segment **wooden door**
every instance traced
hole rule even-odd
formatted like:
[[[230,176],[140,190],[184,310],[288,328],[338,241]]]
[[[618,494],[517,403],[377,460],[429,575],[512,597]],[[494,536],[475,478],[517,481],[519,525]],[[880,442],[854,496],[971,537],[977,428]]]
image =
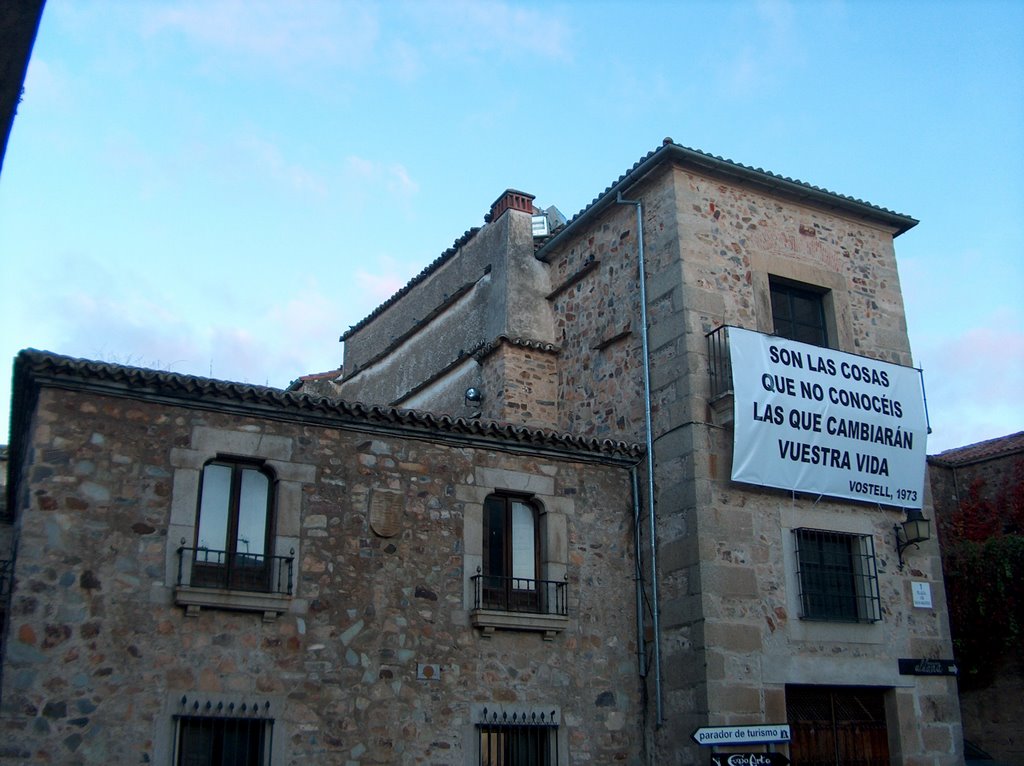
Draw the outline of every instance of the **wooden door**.
[[[790,760],[794,766],[889,766],[888,732],[885,721],[884,690],[875,688],[854,687],[787,686],[787,718],[791,728]]]

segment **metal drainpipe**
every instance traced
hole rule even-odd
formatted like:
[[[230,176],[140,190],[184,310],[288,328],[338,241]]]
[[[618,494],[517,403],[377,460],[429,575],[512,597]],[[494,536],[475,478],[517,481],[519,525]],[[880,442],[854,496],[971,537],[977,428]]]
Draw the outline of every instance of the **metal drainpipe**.
[[[643,577],[641,557],[641,537],[640,496],[639,481],[635,465],[630,470],[634,523],[634,548],[635,570],[634,577],[636,585],[636,615],[637,647],[639,676],[644,679],[647,675],[647,670],[643,613],[644,600],[643,595]]]
[[[647,473],[647,497],[650,541],[652,593],[652,627],[654,635],[653,659],[654,669],[656,717],[656,726],[660,727],[664,723],[661,682],[660,641],[656,524],[654,496],[654,468],[651,402],[650,363],[643,229],[643,215],[641,200],[626,200],[619,191],[616,200],[617,204],[634,205],[636,209],[638,237],[638,256],[641,316],[641,332],[644,380],[645,435]]]

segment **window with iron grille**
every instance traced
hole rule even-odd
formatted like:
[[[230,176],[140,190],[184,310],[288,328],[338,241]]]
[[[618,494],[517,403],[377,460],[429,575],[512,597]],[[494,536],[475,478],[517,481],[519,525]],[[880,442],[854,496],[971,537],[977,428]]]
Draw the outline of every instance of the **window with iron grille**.
[[[557,712],[496,712],[484,708],[477,726],[479,734],[479,766],[558,766],[559,760]]]
[[[774,333],[781,337],[823,347],[829,347],[826,322],[824,292],[778,280],[770,279],[770,291]]]
[[[175,766],[272,766],[271,759],[273,719],[269,717],[269,704],[229,703],[205,701],[183,697],[181,701],[181,712],[175,716]]]
[[[802,619],[811,620],[858,622],[875,622],[881,620],[880,603],[873,541],[870,536],[804,528],[793,529],[796,546],[796,558]]]

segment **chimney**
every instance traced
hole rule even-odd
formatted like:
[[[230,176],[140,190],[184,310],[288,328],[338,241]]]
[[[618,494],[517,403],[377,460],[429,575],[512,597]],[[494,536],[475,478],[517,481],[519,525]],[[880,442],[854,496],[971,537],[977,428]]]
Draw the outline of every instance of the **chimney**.
[[[505,211],[511,209],[527,213],[532,215],[534,211],[533,201],[535,196],[527,193],[511,189],[506,189],[492,205],[489,213],[485,220],[488,222],[496,221]]]

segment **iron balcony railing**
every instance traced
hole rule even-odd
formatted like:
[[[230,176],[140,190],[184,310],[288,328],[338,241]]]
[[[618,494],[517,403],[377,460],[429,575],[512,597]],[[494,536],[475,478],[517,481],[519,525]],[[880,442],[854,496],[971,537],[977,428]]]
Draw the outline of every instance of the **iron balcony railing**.
[[[225,589],[291,595],[293,591],[293,556],[271,556],[249,553],[231,553],[227,551],[181,546],[178,550],[178,585],[200,588]]]
[[[731,392],[733,388],[732,372],[728,342],[728,326],[723,325],[706,334],[709,374],[712,399]]]
[[[474,608],[510,612],[567,616],[567,581],[552,581],[500,576],[484,574],[478,569],[478,574],[471,578],[474,586]]]

